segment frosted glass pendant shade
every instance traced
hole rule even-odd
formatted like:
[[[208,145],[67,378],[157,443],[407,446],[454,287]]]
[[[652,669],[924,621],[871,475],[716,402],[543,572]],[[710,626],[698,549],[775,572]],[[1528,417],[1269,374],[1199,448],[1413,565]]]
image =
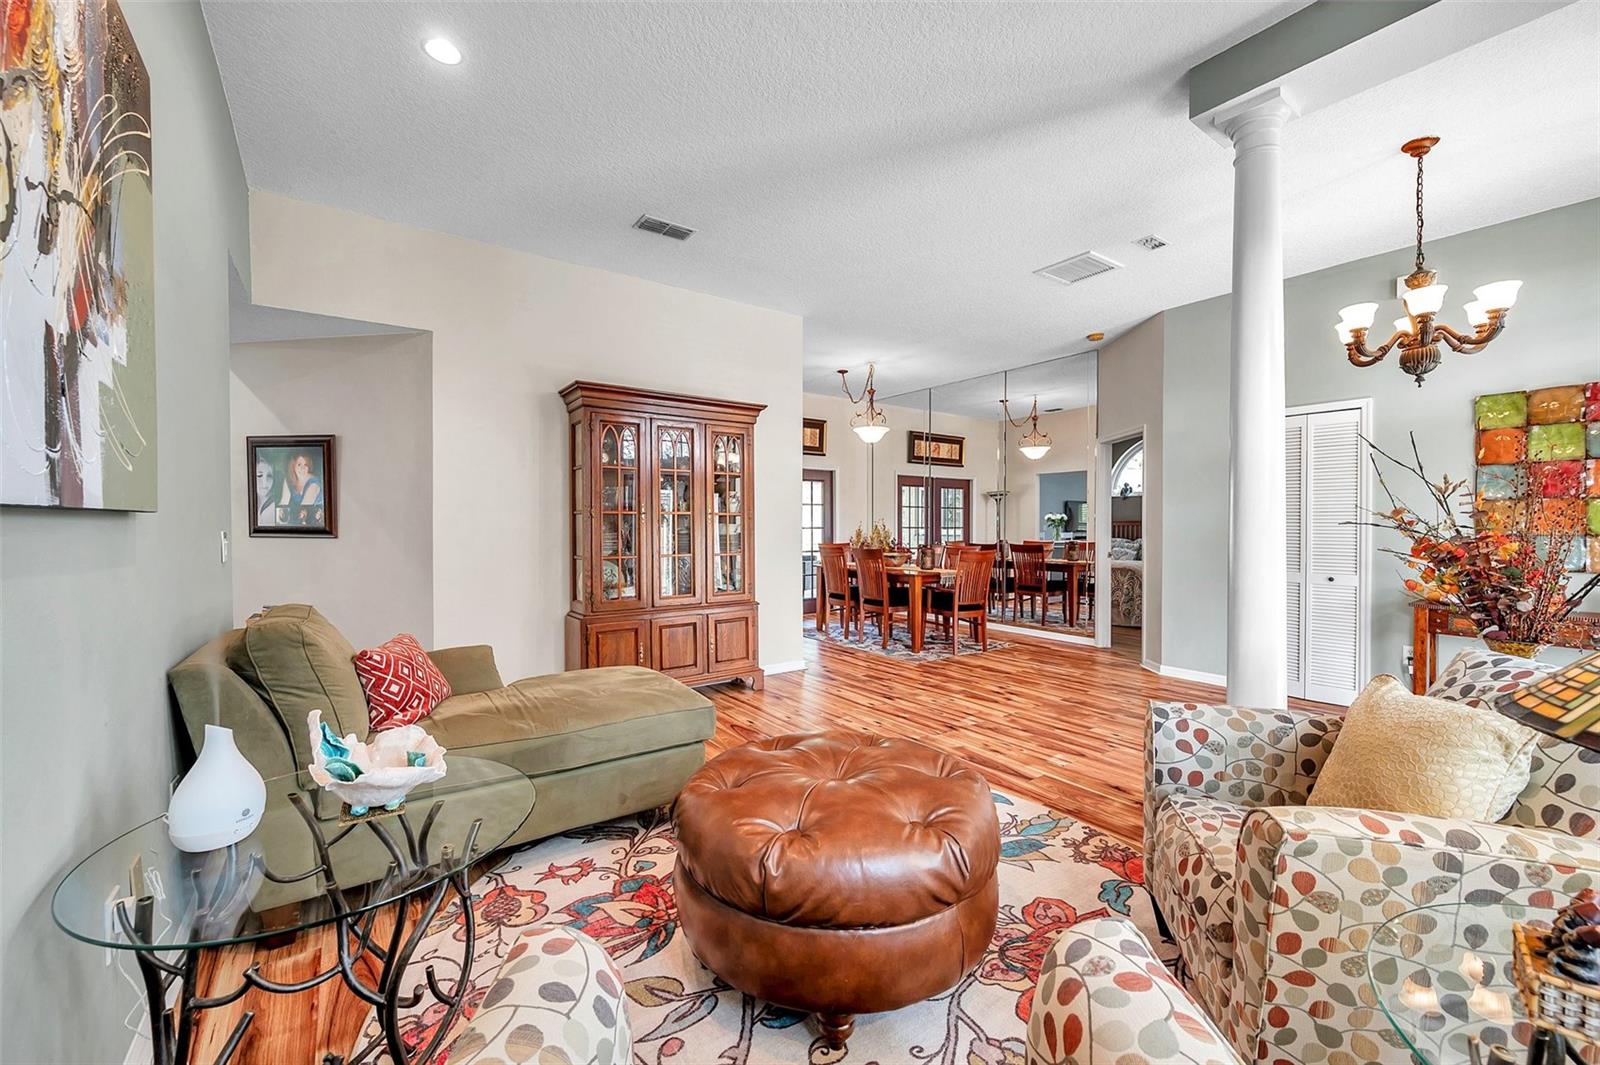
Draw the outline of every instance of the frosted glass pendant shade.
[[[1341,344],[1346,345],[1352,343],[1354,326],[1352,323],[1346,320],[1339,323],[1336,327],[1336,333]]]
[[[1443,284],[1436,284],[1406,291],[1403,298],[1407,311],[1414,317],[1426,314],[1437,314],[1443,305],[1448,286]]]
[[[1505,280],[1481,286],[1474,290],[1474,296],[1489,309],[1510,309],[1515,303],[1523,281],[1517,280]]]
[[[870,445],[878,442],[889,433],[889,427],[885,424],[864,421],[860,424],[853,425],[852,429],[861,440]]]
[[[1018,447],[1022,454],[1030,460],[1038,460],[1045,456],[1051,449],[1049,445],[1022,445]]]
[[[1394,320],[1394,328],[1396,332],[1410,335],[1412,332],[1411,320],[1407,317],[1402,317]]]
[[[1466,314],[1469,325],[1475,329],[1489,321],[1488,306],[1481,301],[1476,300],[1465,303],[1463,308]]]
[[[207,724],[200,756],[173,793],[167,813],[168,834],[175,847],[186,852],[208,851],[228,846],[250,835],[262,818],[266,797],[264,782],[259,772],[237,749],[231,729]]]
[[[1378,306],[1376,302],[1368,302],[1348,306],[1340,310],[1341,324],[1355,328],[1370,329],[1373,323]]]

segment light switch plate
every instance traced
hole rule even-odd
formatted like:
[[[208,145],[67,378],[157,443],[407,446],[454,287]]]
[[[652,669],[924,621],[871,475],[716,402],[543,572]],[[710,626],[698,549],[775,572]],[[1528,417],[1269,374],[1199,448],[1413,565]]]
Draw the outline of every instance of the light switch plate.
[[[228,532],[224,530],[220,532],[220,560],[222,564],[228,564],[230,556],[230,545]]]

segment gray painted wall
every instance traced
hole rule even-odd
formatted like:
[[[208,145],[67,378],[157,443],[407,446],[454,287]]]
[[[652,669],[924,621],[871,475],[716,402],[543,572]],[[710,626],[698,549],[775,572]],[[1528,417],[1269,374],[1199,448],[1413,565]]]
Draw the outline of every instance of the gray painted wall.
[[[1379,324],[1399,315],[1393,279],[1413,266],[1406,248],[1289,279],[1285,286],[1287,401],[1290,406],[1372,397],[1375,441],[1392,454],[1404,453],[1414,430],[1425,466],[1434,475],[1471,476],[1475,451],[1471,401],[1478,394],[1591,381],[1600,376],[1600,200],[1593,200],[1427,243],[1428,263],[1449,286],[1445,321],[1464,327],[1461,305],[1478,284],[1518,277],[1526,282],[1505,333],[1480,355],[1469,359],[1449,352],[1420,389],[1389,360],[1364,370],[1350,365],[1332,330],[1339,307],[1366,300],[1380,301]],[[1165,526],[1163,665],[1220,673],[1225,669],[1228,493],[1228,296],[1167,311],[1163,376],[1165,432],[1173,444],[1163,457]],[[1400,563],[1376,551],[1385,541],[1374,533],[1372,669],[1401,675],[1403,647],[1410,642],[1410,610],[1397,576]]]
[[[264,604],[311,602],[357,647],[371,647],[405,631],[427,647],[433,646],[433,451],[431,389],[431,337],[423,333],[398,336],[356,336],[235,345],[232,352],[232,492],[234,541],[233,578],[234,621],[239,624]],[[246,436],[298,434],[335,434],[338,538],[249,537]]]
[[[152,84],[159,426],[159,510],[149,515],[0,508],[0,862],[0,1059],[9,1062],[121,1062],[133,1038],[122,1019],[140,998],[96,950],[65,937],[50,921],[49,897],[70,863],[143,819],[161,814],[176,765],[164,670],[230,622],[231,594],[227,568],[220,563],[219,531],[229,528],[228,369],[228,281],[230,253],[248,278],[248,223],[245,179],[202,16],[195,3],[142,2],[123,5]]]

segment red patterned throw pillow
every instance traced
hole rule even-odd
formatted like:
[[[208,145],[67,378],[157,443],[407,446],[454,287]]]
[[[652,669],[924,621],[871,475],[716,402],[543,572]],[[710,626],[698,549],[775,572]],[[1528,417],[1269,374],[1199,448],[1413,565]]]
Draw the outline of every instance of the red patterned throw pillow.
[[[360,650],[354,657],[354,664],[368,704],[370,728],[377,731],[414,724],[424,718],[452,694],[448,681],[411,634],[400,634],[378,647]]]

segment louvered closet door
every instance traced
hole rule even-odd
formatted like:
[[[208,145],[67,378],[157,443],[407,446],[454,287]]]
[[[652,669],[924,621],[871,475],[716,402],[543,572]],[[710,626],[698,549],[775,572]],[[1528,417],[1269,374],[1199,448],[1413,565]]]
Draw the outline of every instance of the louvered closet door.
[[[1304,439],[1304,490],[1301,503],[1305,533],[1303,544],[1305,576],[1303,621],[1299,629],[1305,699],[1348,705],[1362,688],[1361,546],[1363,445],[1360,436],[1360,412],[1354,409],[1306,415]]]
[[[1306,415],[1295,415],[1286,420],[1286,521],[1287,537],[1286,602],[1288,673],[1288,695],[1304,698],[1303,640],[1304,594],[1306,582],[1304,508]]]

